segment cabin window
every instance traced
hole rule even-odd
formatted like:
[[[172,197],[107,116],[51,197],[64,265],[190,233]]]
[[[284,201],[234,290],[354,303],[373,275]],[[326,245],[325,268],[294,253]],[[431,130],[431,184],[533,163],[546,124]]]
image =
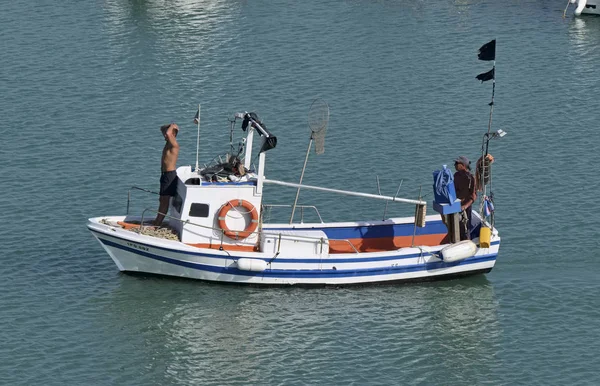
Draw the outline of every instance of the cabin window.
[[[194,217],[204,217],[204,218],[208,217],[209,213],[209,204],[193,203],[190,208],[189,215],[189,216]]]
[[[177,194],[173,199],[172,204],[175,210],[179,213],[181,213],[183,200],[179,194]]]
[[[184,182],[186,183],[184,184],[189,185],[200,185],[200,178],[190,178]]]

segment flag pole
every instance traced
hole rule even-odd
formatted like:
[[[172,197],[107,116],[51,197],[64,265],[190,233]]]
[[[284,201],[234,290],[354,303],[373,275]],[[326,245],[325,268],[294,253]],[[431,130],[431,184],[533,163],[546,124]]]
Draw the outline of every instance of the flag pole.
[[[482,161],[481,174],[479,177],[482,185],[483,193],[484,198],[487,193],[487,187],[485,183],[485,178],[486,172],[490,173],[489,172],[486,167],[486,158],[488,155],[490,136],[492,123],[492,119],[494,106],[495,84],[495,59],[493,62],[493,68],[492,70],[494,75],[492,85],[492,95],[490,104],[490,112],[488,125],[488,129],[487,133],[485,137],[485,151],[482,147],[482,154],[483,152]],[[480,214],[483,214],[483,210],[484,200],[481,200]]]
[[[480,187],[482,191],[483,195],[480,206],[481,217],[485,218],[483,211],[484,204],[486,199],[487,187],[485,181],[486,172],[491,173],[486,166],[486,159],[488,155],[489,142],[492,137],[491,130],[494,106],[495,86],[495,65],[496,43],[496,39],[495,39],[485,44],[479,49],[478,58],[480,60],[493,62],[493,67],[490,71],[477,75],[476,78],[482,82],[492,80],[492,93],[491,102],[489,103],[490,109],[487,134],[484,134],[481,151],[483,155],[477,163],[478,165],[481,160],[481,168],[476,167],[477,176],[480,182]],[[490,180],[490,195],[491,193],[491,178]]]
[[[490,71],[477,75],[476,79],[480,80],[482,83],[489,80],[492,80],[492,94],[491,101],[489,104],[490,108],[490,112],[487,132],[484,136],[484,141],[482,144],[482,152],[484,157],[487,156],[488,147],[487,144],[490,139],[494,105],[495,87],[495,67],[496,45],[496,39],[494,39],[480,47],[478,54],[478,59],[480,60],[493,62],[493,67]]]
[[[494,75],[492,85],[492,93],[491,102],[489,103],[490,107],[490,114],[489,118],[487,135],[489,141],[489,136],[491,132],[492,120],[494,106],[495,86],[495,59],[493,62],[493,68],[492,70]],[[486,144],[485,155],[483,156],[487,156],[488,148]]]
[[[485,214],[485,203],[487,200],[487,184],[485,184],[485,180],[486,172],[490,174],[490,195],[492,195],[491,188],[491,164],[486,167],[486,159],[488,155],[490,137],[491,133],[492,120],[494,105],[495,83],[495,59],[493,62],[493,70],[494,76],[492,86],[492,95],[490,104],[490,113],[488,125],[488,130],[486,135],[485,146],[485,152],[482,148],[482,153],[484,153],[482,157],[481,170],[481,175],[479,176],[482,186],[482,190],[483,196],[480,202],[480,211],[479,211],[481,218],[486,219],[487,217]],[[494,223],[492,216],[492,228]]]
[[[201,106],[199,103],[198,110],[197,129],[197,149],[196,160],[195,169],[197,173],[199,169],[199,147],[200,127],[200,118]]]

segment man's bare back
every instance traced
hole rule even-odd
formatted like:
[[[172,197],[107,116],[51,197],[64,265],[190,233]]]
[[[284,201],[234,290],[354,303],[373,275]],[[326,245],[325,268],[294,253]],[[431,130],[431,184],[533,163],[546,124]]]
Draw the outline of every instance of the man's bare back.
[[[161,131],[166,141],[166,143],[163,149],[161,160],[161,172],[165,172],[169,171],[176,170],[176,164],[178,156],[179,150],[179,146],[176,140],[176,137],[179,130],[178,126],[173,123],[171,124],[162,126]]]

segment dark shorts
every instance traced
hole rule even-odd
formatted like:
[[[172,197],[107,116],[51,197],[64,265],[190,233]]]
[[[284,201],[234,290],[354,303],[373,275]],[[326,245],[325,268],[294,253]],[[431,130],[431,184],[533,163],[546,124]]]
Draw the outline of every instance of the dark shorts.
[[[465,209],[466,218],[466,222],[463,222],[463,220],[461,217],[460,226],[460,236],[461,240],[464,240],[471,239],[471,234],[473,230],[472,215],[472,205]]]
[[[177,189],[177,175],[176,171],[170,171],[161,173],[160,184],[160,196],[170,196],[172,197],[176,195]]]

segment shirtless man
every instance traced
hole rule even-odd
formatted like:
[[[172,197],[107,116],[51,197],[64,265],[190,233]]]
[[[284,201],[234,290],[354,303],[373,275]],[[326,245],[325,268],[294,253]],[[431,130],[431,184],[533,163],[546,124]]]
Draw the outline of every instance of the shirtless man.
[[[152,225],[160,226],[169,208],[170,198],[176,196],[177,186],[176,164],[179,152],[179,146],[176,139],[179,129],[176,124],[172,123],[171,124],[163,125],[160,129],[166,141],[162,154],[161,165],[160,192],[159,205],[158,214]]]

